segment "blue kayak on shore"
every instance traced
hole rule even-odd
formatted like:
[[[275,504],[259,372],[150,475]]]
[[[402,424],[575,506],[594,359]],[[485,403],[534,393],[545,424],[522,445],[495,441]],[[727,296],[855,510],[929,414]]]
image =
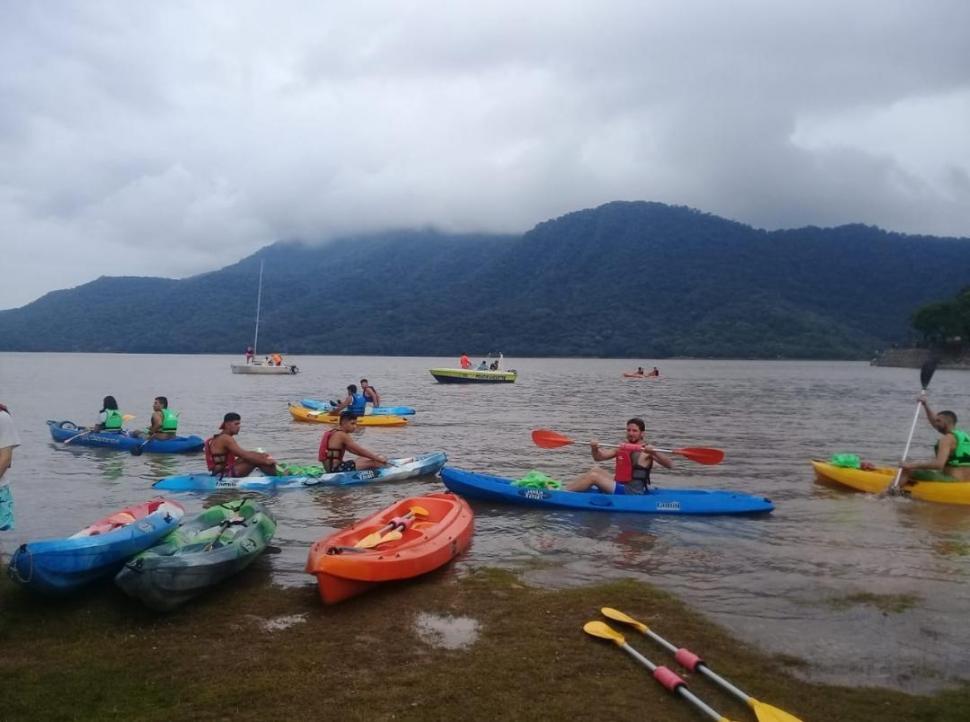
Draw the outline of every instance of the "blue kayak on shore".
[[[510,503],[533,507],[564,508],[577,510],[676,515],[745,514],[770,512],[775,508],[769,499],[740,492],[711,490],[651,488],[647,494],[606,494],[594,491],[578,492],[514,486],[509,479],[446,467],[439,474],[449,490],[467,498]]]
[[[402,416],[415,415],[416,411],[413,407],[405,406],[379,406],[377,407],[370,407],[366,415],[391,415]],[[308,398],[300,400],[300,405],[306,408],[316,411],[329,411],[335,407],[330,401],[320,401]]]
[[[447,455],[443,452],[434,452],[422,455],[403,459],[392,459],[389,466],[376,469],[319,474],[310,474],[291,476],[253,476],[237,478],[212,476],[207,471],[185,475],[171,476],[162,479],[153,485],[155,489],[169,491],[213,492],[223,490],[234,490],[270,493],[282,490],[318,486],[345,486],[396,481],[437,473],[447,461]]]
[[[76,426],[72,421],[56,421],[48,420],[47,423],[53,440],[59,442],[68,442],[72,445],[106,448],[124,451],[130,451],[137,449],[146,453],[166,454],[189,453],[201,450],[204,445],[203,439],[197,436],[176,437],[168,440],[152,439],[146,442],[144,438],[133,437],[124,432],[93,432],[90,428]]]

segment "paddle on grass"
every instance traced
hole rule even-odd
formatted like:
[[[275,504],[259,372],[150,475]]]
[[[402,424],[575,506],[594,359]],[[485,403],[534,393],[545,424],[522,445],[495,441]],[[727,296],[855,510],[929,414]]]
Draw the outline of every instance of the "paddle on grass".
[[[904,464],[908,455],[911,443],[920,414],[922,402],[918,401],[916,405],[916,409],[911,427],[900,463],[898,467],[893,481],[885,492],[891,495],[896,495],[900,493],[899,485],[902,473],[902,464]],[[938,358],[933,356],[922,365],[920,372],[920,380],[923,394],[925,394],[936,368],[938,362]]]
[[[719,449],[703,447],[688,447],[676,449],[666,449],[656,448],[657,451],[679,455],[701,464],[712,465],[719,464],[723,459],[725,455],[723,451]],[[575,443],[572,439],[549,429],[537,429],[532,431],[532,440],[538,447],[550,449],[557,448]],[[615,447],[617,445],[599,444],[604,447]]]
[[[784,711],[755,699],[712,671],[697,655],[684,648],[678,648],[654,632],[645,624],[613,608],[605,607],[600,610],[606,617],[632,626],[658,643],[673,654],[677,662],[690,671],[700,673],[746,703],[754,712],[759,722],[801,722],[799,719]]]
[[[426,516],[430,513],[423,507],[415,505],[411,507],[408,512],[401,517],[393,519],[378,530],[364,537],[354,545],[357,548],[372,548],[382,543],[400,538],[404,535],[398,530],[405,528],[417,516]],[[388,538],[394,533],[398,533],[400,535],[393,538]]]
[[[93,427],[88,430],[64,440],[64,445],[68,445],[77,439],[99,432],[96,428]],[[126,414],[122,416],[123,422],[127,422],[136,418],[136,415]]]
[[[608,640],[614,643],[651,671],[654,677],[660,684],[671,692],[680,696],[689,702],[712,719],[721,722],[731,722],[694,695],[687,687],[685,682],[678,676],[666,667],[654,665],[651,661],[642,655],[627,644],[623,636],[604,623],[597,621],[590,621],[584,625],[583,630],[589,635]]]

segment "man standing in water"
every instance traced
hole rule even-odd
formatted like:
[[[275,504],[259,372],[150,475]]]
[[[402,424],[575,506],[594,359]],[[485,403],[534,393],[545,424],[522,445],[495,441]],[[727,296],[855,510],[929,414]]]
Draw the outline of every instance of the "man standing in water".
[[[566,490],[584,492],[595,486],[602,492],[609,494],[642,494],[647,492],[650,481],[650,474],[655,461],[665,468],[672,468],[673,464],[669,457],[646,443],[644,421],[636,417],[628,421],[626,427],[626,442],[614,448],[602,449],[596,441],[591,442],[591,453],[594,461],[605,461],[615,459],[615,470],[612,474],[597,466],[593,466],[590,470],[566,486]]]
[[[275,461],[271,455],[262,452],[246,450],[239,446],[234,437],[239,433],[241,425],[241,416],[233,411],[225,414],[223,422],[220,426],[220,432],[207,439],[204,446],[206,463],[211,475],[221,477],[246,477],[258,468],[267,476],[277,476],[278,472]]]
[[[13,449],[20,445],[20,440],[11,416],[4,405],[0,402],[0,531],[14,530],[13,498],[11,493],[7,473],[12,464]]]
[[[956,427],[957,417],[954,412],[946,410],[935,413],[929,408],[925,395],[921,395],[919,401],[923,405],[927,420],[942,437],[935,446],[935,458],[928,461],[904,462],[901,466],[902,471],[899,482],[899,486],[918,481],[970,481],[970,434]]]

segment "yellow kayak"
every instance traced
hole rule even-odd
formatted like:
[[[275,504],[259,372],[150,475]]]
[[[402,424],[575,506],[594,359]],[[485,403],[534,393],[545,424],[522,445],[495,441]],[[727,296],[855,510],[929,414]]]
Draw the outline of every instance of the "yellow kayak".
[[[334,425],[338,424],[339,416],[322,411],[315,411],[296,404],[290,403],[289,408],[290,413],[293,418],[300,421],[324,423]],[[407,424],[407,419],[400,416],[390,415],[370,415],[358,417],[358,426],[402,426]]]
[[[812,464],[817,475],[820,479],[849,487],[856,490],[871,493],[881,493],[886,491],[894,479],[896,471],[896,467],[879,467],[869,470],[840,467],[820,460],[812,460]],[[945,482],[933,481],[917,481],[903,487],[902,493],[916,499],[938,503],[965,505],[970,505],[970,481]]]

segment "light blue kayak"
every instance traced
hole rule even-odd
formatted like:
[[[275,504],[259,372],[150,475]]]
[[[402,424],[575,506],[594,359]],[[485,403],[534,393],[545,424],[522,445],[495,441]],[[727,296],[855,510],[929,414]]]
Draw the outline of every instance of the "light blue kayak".
[[[344,486],[403,480],[437,473],[447,461],[447,455],[443,452],[435,452],[419,456],[401,459],[392,459],[389,466],[377,469],[331,473],[319,475],[281,476],[253,476],[238,478],[220,478],[205,472],[165,477],[153,485],[157,490],[178,491],[211,492],[225,490],[234,490],[270,493],[283,490],[316,486]]]
[[[378,407],[370,407],[369,415],[392,415],[401,416],[414,415],[416,412],[413,407],[405,406],[380,406]],[[308,398],[300,400],[300,405],[306,408],[316,411],[327,411],[333,409],[335,406],[328,401],[320,401]]]

